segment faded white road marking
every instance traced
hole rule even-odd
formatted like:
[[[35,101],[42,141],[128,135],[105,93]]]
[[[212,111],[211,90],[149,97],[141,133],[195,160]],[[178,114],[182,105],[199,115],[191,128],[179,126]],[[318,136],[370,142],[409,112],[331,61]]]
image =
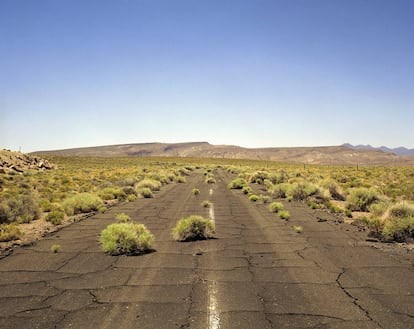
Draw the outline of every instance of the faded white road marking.
[[[209,283],[208,294],[209,301],[208,304],[208,328],[211,329],[219,329],[220,327],[220,316],[218,311],[217,294],[217,290],[216,283],[217,282],[213,281]]]
[[[209,208],[209,215],[210,219],[214,221],[215,219],[214,210],[214,206],[212,203]]]
[[[213,195],[213,190],[214,189],[210,188],[209,193],[210,196]]]

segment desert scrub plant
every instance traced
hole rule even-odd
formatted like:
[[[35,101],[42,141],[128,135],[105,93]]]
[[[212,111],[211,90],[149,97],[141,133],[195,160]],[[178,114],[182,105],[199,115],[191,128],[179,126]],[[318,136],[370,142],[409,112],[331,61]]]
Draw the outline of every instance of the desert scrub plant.
[[[102,214],[106,212],[108,209],[106,206],[100,206],[97,211]]]
[[[269,211],[276,213],[277,213],[282,210],[283,210],[283,204],[280,202],[272,202],[269,206],[269,208],[268,206]]]
[[[200,204],[205,208],[210,208],[212,204],[210,201],[206,200],[205,200]]]
[[[369,206],[376,202],[380,201],[380,197],[378,193],[375,189],[371,188],[360,187],[358,188],[353,188],[349,190],[349,194],[347,198],[346,204],[346,208],[352,211],[360,211],[364,212],[368,211]]]
[[[250,183],[263,184],[265,179],[268,179],[269,177],[269,173],[265,171],[258,171],[250,175],[249,180]]]
[[[302,226],[295,226],[297,225],[293,226],[294,231],[297,233],[302,233],[303,230]]]
[[[4,242],[17,240],[20,239],[23,234],[17,225],[13,223],[14,224],[7,224],[3,223],[5,224],[0,224],[0,242]]]
[[[175,182],[180,183],[184,183],[186,182],[186,178],[180,175],[175,177]]]
[[[102,199],[98,196],[94,194],[90,193],[81,193],[72,196],[68,198],[63,202],[62,206],[66,214],[70,216],[75,215],[81,213],[86,213],[98,210],[103,204]]]
[[[54,253],[58,253],[61,249],[61,245],[57,244],[53,244],[51,247],[51,251]]]
[[[127,200],[128,202],[132,202],[136,200],[137,198],[137,196],[133,194],[131,194],[127,196]]]
[[[193,215],[188,217],[180,219],[172,230],[172,234],[175,240],[180,241],[188,241],[203,240],[212,237],[214,233],[215,227],[215,221],[197,215]]]
[[[118,214],[117,214],[115,219],[116,219],[118,223],[125,223],[130,221],[131,219],[132,218],[128,215],[124,213],[120,213]]]
[[[140,196],[144,198],[153,198],[154,195],[153,194],[152,190],[149,188],[146,187],[142,188],[137,191]]]
[[[253,202],[255,202],[259,200],[259,196],[255,195],[256,194],[252,194],[249,196],[249,200]]]
[[[38,205],[34,199],[31,195],[17,195],[13,194],[6,199],[0,202],[0,223],[11,223],[15,222],[20,223],[27,223],[39,218],[40,214],[40,210]]]
[[[251,187],[249,186],[245,186],[242,188],[242,192],[245,194],[249,195],[253,193],[253,191]]]
[[[278,214],[281,219],[288,220],[290,218],[290,214],[289,211],[285,210],[281,210],[277,212],[279,213]]]
[[[271,190],[269,190],[273,197],[278,198],[286,198],[291,195],[291,190],[293,189],[293,185],[288,183],[281,183],[273,186]]]
[[[215,184],[216,182],[215,178],[212,176],[208,176],[205,180],[206,183],[209,184]]]
[[[228,188],[231,189],[241,189],[249,184],[247,182],[245,179],[241,178],[235,178],[228,184]]]
[[[193,188],[192,190],[192,194],[196,195],[200,194],[200,190],[197,188]]]
[[[147,251],[151,250],[154,239],[153,234],[142,224],[129,222],[127,223],[117,223],[107,226],[101,233],[99,240],[104,251],[111,255],[119,255],[123,254],[130,255],[135,255],[147,252]]]
[[[260,200],[265,204],[269,203],[271,199],[271,197],[266,195],[260,195]]]
[[[101,190],[97,193],[99,197],[103,200],[112,200],[116,199],[118,200],[122,200],[126,198],[126,194],[121,188],[117,187],[107,187]]]
[[[45,218],[46,221],[51,223],[54,225],[60,225],[64,219],[64,212],[59,210],[54,210],[50,212],[49,212]]]
[[[392,241],[402,242],[409,241],[414,239],[414,204],[399,203],[394,205],[390,207],[384,215],[384,224],[382,234],[385,240]]]
[[[135,186],[137,190],[139,190],[143,188],[148,188],[152,191],[158,191],[161,189],[162,185],[163,184],[159,181],[152,179],[146,178],[136,184]]]

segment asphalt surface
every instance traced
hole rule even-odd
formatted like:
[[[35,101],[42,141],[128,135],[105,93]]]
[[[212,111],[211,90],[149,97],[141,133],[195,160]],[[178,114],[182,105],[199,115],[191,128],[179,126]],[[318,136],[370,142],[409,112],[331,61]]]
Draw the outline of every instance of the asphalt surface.
[[[192,174],[185,184],[168,185],[152,199],[142,199],[112,208],[107,213],[95,215],[81,222],[72,224],[29,247],[18,248],[10,255],[0,260],[0,328],[290,328],[414,328],[414,253],[393,247],[384,249],[378,244],[366,242],[364,233],[349,225],[336,223],[331,215],[312,210],[300,203],[285,203],[285,207],[291,212],[291,220],[284,221],[268,211],[266,205],[249,201],[240,191],[227,190],[226,185],[233,176],[223,171],[216,173],[217,184],[207,185],[201,172]],[[116,213],[125,212],[135,221],[146,224],[155,236],[154,252],[139,256],[109,256],[102,252],[98,240],[100,231],[115,220]],[[216,239],[184,243],[173,241],[171,230],[178,219],[192,214],[210,216],[216,220]],[[214,203],[211,209],[203,208],[200,204],[205,199]],[[53,244],[62,245],[59,253],[50,252]],[[292,225],[301,225],[304,229],[300,234],[295,232]],[[197,197],[190,192],[196,186],[202,191]],[[322,217],[328,221],[318,221]]]

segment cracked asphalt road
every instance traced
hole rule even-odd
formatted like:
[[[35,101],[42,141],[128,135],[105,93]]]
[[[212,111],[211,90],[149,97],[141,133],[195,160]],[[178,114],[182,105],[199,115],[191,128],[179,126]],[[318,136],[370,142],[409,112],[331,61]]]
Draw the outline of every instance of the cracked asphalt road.
[[[65,228],[29,247],[16,249],[11,255],[0,260],[0,328],[264,328],[414,328],[414,258],[412,253],[376,248],[377,244],[365,242],[365,236],[352,226],[335,224],[329,214],[323,214],[329,221],[319,223],[317,218],[320,214],[299,203],[286,203],[285,207],[291,212],[291,221],[285,222],[267,210],[266,205],[251,202],[239,191],[230,191],[225,186],[232,176],[221,170],[216,175],[217,185],[206,185],[202,173],[193,173],[187,180],[187,184],[168,185],[152,199],[143,199],[118,206],[103,214],[99,214]],[[133,257],[105,255],[100,249],[98,239],[100,231],[115,220],[115,214],[125,211],[133,220],[146,224],[156,237],[155,252]],[[169,232],[179,218],[193,214],[208,216],[213,213],[199,204],[204,200],[210,200],[213,204],[218,239],[181,243],[173,240]],[[50,251],[52,244],[61,244],[61,251],[55,254]],[[304,231],[299,235],[293,230],[292,225],[301,225]],[[202,192],[195,197],[190,191],[197,186]]]

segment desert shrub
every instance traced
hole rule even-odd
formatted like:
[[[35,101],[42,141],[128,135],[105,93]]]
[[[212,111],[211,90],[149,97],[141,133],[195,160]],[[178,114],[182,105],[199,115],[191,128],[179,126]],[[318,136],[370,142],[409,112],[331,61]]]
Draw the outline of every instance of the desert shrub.
[[[257,202],[255,201],[259,200],[259,196],[255,195],[256,194],[252,194],[249,196],[249,200],[253,202]]]
[[[163,184],[159,181],[152,179],[146,178],[136,184],[136,189],[139,190],[144,188],[148,188],[152,191],[158,191],[161,189],[162,185]]]
[[[100,213],[104,213],[109,209],[105,206],[100,206],[97,211]]]
[[[345,215],[349,218],[352,218],[353,217],[352,212],[351,210],[347,209],[345,209],[345,213],[344,211]]]
[[[52,203],[47,199],[41,199],[40,201],[39,199],[38,205],[43,212],[48,212],[52,211]]]
[[[31,195],[14,195],[0,202],[0,223],[10,223],[14,222],[23,223],[27,223],[39,218],[40,214],[40,210],[38,205],[35,201]]]
[[[278,213],[278,214],[281,219],[288,220],[290,217],[290,213],[288,211],[284,210],[280,210]]]
[[[69,216],[81,213],[86,213],[98,210],[103,204],[102,199],[98,196],[94,194],[90,193],[82,193],[71,196],[64,201],[62,205],[65,212]]]
[[[349,194],[347,199],[346,208],[352,211],[368,211],[369,206],[374,203],[378,202],[380,199],[378,192],[372,188],[358,187],[360,188],[354,188],[350,189]]]
[[[186,182],[186,178],[180,175],[175,177],[175,181],[178,183],[184,183]]]
[[[211,237],[214,232],[215,228],[215,223],[211,220],[197,215],[193,215],[188,217],[180,219],[175,226],[172,231],[173,236],[175,240],[182,241],[188,241],[201,240],[206,239]]]
[[[287,196],[292,196],[294,200],[299,201],[303,201],[307,200],[309,196],[315,195],[318,191],[318,187],[315,185],[311,183],[307,182],[304,182],[300,183],[292,184],[292,188],[287,192]]]
[[[321,182],[321,186],[327,189],[328,189],[329,192],[331,196],[334,200],[343,201],[345,201],[345,193],[341,187],[333,180],[332,179],[328,179]]]
[[[276,184],[269,192],[276,198],[287,198],[290,194],[291,196],[291,190],[293,189],[293,185],[288,183],[279,183],[281,184]]]
[[[49,212],[45,218],[46,222],[50,222],[54,225],[60,225],[64,219],[64,213],[63,211],[55,210],[50,212]]]
[[[253,193],[253,191],[251,187],[249,186],[245,186],[242,188],[242,192],[245,194],[249,195]]]
[[[126,198],[126,194],[121,188],[117,187],[108,187],[103,189],[98,192],[98,196],[103,200],[112,200],[116,199],[121,200]]]
[[[210,176],[206,178],[205,182],[208,184],[214,184],[216,183],[216,179],[215,181],[214,177]]]
[[[237,178],[233,180],[228,184],[228,188],[231,189],[241,189],[249,184],[247,182],[245,179],[241,178]]]
[[[410,204],[399,203],[390,207],[385,215],[383,228],[382,233],[385,239],[395,241],[402,242],[412,240],[414,239],[414,205]]]
[[[139,195],[145,198],[153,198],[153,193],[151,189],[146,187],[144,187],[137,191]]]
[[[143,253],[150,250],[154,241],[154,237],[148,229],[142,224],[130,223],[117,223],[109,225],[102,231],[99,239],[103,250],[112,255],[121,255],[119,254],[133,255]]]
[[[136,200],[137,198],[137,196],[133,194],[131,194],[127,196],[127,200],[128,202],[132,202]]]
[[[123,194],[124,192],[126,196],[134,195],[137,196],[137,193],[134,187],[130,186],[126,186],[122,187]]]
[[[212,204],[211,203],[210,201],[206,200],[205,200],[200,204],[205,208],[210,208]]]
[[[16,224],[7,224],[3,223],[5,224],[0,224],[0,242],[4,242],[16,240],[20,239],[22,235],[22,233],[19,228]]]
[[[131,219],[132,218],[128,215],[124,213],[120,213],[116,215],[116,218],[117,222],[122,223],[129,222]]]
[[[302,233],[303,229],[302,226],[293,226],[294,231],[297,233]]]
[[[61,249],[61,245],[57,244],[53,244],[51,247],[51,251],[54,253],[58,253]]]
[[[377,202],[379,203],[374,203],[369,206],[368,209],[372,216],[380,217],[384,215],[387,210],[389,206],[386,202]]]
[[[258,171],[250,175],[249,180],[250,183],[263,184],[264,180],[269,178],[269,173],[264,171]]]
[[[322,205],[321,204],[311,200],[309,200],[308,199],[307,204],[311,209],[318,209],[322,208]]]
[[[270,202],[271,198],[269,196],[265,195],[260,195],[260,199],[264,204],[268,204],[266,203]]]
[[[200,190],[197,188],[193,188],[192,190],[192,194],[196,195],[200,194]]]
[[[283,210],[283,204],[280,202],[272,202],[269,206],[269,208],[268,206],[269,211],[276,213],[277,213],[282,210]]]

